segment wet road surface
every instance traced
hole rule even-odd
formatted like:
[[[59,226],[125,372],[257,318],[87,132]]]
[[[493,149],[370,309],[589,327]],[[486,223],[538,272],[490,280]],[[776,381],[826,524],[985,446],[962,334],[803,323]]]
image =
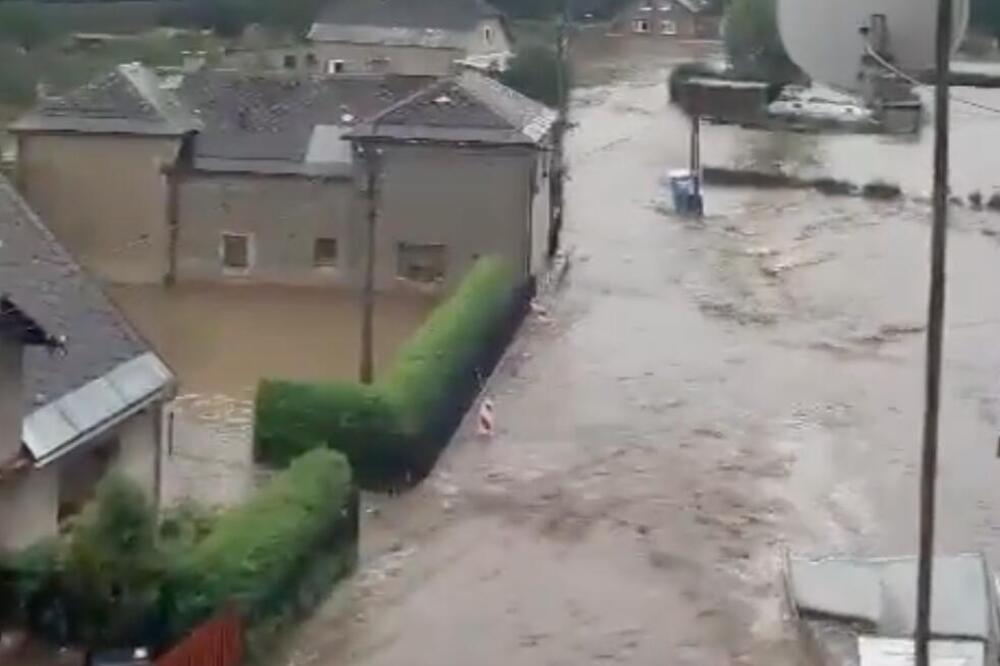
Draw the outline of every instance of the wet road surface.
[[[680,221],[659,210],[658,175],[685,162],[686,123],[666,107],[663,72],[637,66],[612,84],[584,89],[575,98],[566,244],[574,263],[563,288],[542,298],[548,312],[531,318],[488,387],[496,405],[498,433],[490,442],[479,439],[467,423],[426,483],[404,497],[367,499],[360,571],[294,636],[286,664],[346,665],[795,664],[802,662],[782,612],[779,573],[784,552],[909,554],[915,547],[929,210],[916,203],[876,204],[799,192],[709,191],[709,217],[703,224]],[[994,458],[1000,418],[1000,279],[1000,215],[955,210],[950,250],[951,263],[939,498],[939,549],[951,552],[981,549],[1000,563],[1000,463]]]

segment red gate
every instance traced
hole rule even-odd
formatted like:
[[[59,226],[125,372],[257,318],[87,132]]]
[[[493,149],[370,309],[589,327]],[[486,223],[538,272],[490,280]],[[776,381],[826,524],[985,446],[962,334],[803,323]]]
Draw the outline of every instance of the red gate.
[[[155,661],[156,666],[239,666],[243,658],[243,629],[241,620],[235,611],[229,611],[202,624],[180,643]]]

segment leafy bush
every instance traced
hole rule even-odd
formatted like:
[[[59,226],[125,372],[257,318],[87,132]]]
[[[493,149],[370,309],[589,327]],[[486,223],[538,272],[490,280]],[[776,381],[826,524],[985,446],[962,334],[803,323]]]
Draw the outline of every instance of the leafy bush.
[[[339,555],[344,564],[353,564],[357,535],[357,497],[352,481],[350,468],[344,456],[328,450],[316,449],[298,458],[283,472],[275,477],[245,505],[235,508],[220,517],[213,531],[196,545],[176,566],[168,591],[172,628],[176,635],[194,626],[225,606],[233,604],[251,624],[265,620],[295,604],[314,562],[325,555]]]
[[[22,550],[4,555],[0,560],[0,627],[28,625],[33,624],[32,612],[34,603],[45,591],[54,587],[58,575],[60,554],[58,539],[47,539]]]
[[[308,448],[322,442],[348,456],[361,484],[372,486],[423,474],[430,468],[475,395],[483,375],[488,374],[518,319],[520,302],[511,273],[501,261],[485,259],[478,262],[452,297],[439,306],[400,352],[388,374],[373,386],[342,382],[316,384],[268,380],[261,383],[257,396],[255,438],[256,457],[270,464],[281,465]]]
[[[391,452],[398,448],[399,428],[396,414],[378,387],[346,382],[312,383],[266,380],[261,382],[258,390],[255,435],[257,457],[273,465],[284,465],[317,443],[330,442],[350,459],[360,477],[379,476],[382,469],[391,463],[382,452]]]
[[[130,643],[143,638],[159,598],[165,564],[158,549],[156,512],[143,491],[135,483],[113,473],[99,484],[95,498],[75,520],[64,555],[63,581],[71,611],[73,637],[89,647],[112,647]]]

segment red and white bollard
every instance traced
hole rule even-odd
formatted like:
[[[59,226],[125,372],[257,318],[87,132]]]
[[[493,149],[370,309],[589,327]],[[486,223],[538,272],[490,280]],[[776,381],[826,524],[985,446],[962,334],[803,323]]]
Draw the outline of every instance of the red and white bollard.
[[[494,407],[493,402],[490,398],[486,398],[481,402],[478,414],[478,435],[485,437],[491,437],[495,434],[494,425]]]

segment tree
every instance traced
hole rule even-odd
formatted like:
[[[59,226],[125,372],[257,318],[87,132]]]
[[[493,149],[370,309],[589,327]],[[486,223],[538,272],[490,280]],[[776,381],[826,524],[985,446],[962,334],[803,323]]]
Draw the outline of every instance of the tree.
[[[1000,37],[1000,3],[996,0],[972,0],[972,22],[973,26],[983,31]]]
[[[113,473],[98,486],[95,500],[88,505],[74,523],[66,549],[63,576],[69,602],[72,630],[78,640],[90,648],[111,647],[144,642],[148,622],[157,608],[164,570],[157,540],[156,513],[142,490],[132,482]]]
[[[563,85],[567,91],[571,84],[571,71],[567,63],[560,63],[555,50],[544,46],[529,46],[519,51],[510,62],[508,68],[500,77],[501,82],[529,97],[553,107],[559,105],[560,83],[560,75],[564,77]]]
[[[16,45],[25,51],[29,51],[45,42],[53,33],[50,24],[42,15],[41,10],[37,5],[28,3],[6,3],[0,2],[0,42],[7,42]]]
[[[732,0],[726,11],[724,40],[727,53],[735,69],[743,75],[754,76],[777,82],[786,82],[794,78],[797,71],[786,52],[778,30],[776,0]]]

